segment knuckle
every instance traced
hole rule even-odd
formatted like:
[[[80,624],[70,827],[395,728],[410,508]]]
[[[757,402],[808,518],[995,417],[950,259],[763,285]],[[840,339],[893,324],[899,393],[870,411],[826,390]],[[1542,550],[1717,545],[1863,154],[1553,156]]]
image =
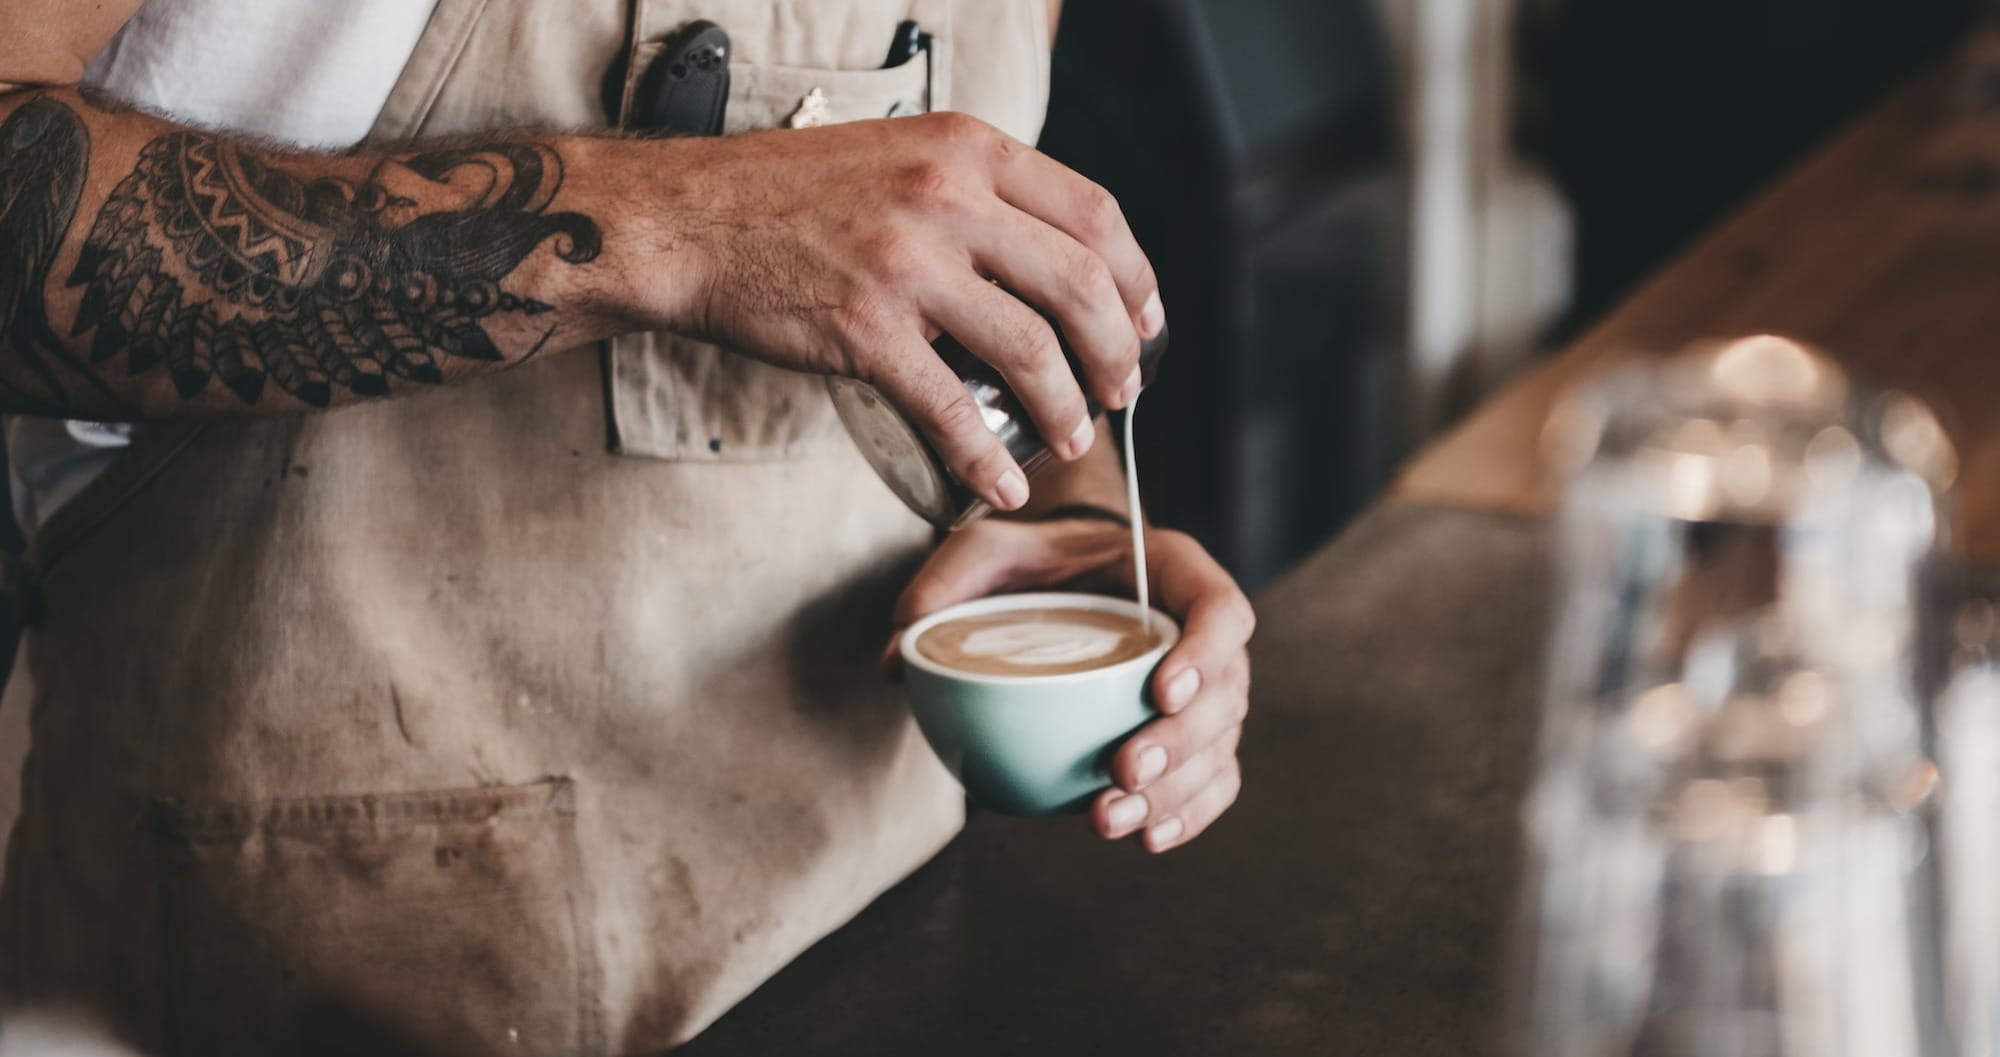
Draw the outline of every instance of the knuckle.
[[[1225,809],[1235,804],[1241,795],[1243,784],[1241,767],[1233,764],[1226,770],[1222,780],[1222,805]]]
[[[1224,686],[1237,696],[1246,696],[1250,684],[1247,651],[1239,650],[1231,660],[1227,662],[1221,678]]]
[[[1019,156],[1032,150],[1028,145],[1008,134],[994,129],[990,140],[993,157],[998,164],[1004,166]]]
[[[918,240],[896,227],[884,227],[865,236],[859,244],[859,255],[864,265],[873,275],[881,277],[899,277],[913,268],[917,257]]]
[[[962,393],[945,392],[938,395],[929,407],[929,413],[935,425],[948,436],[958,438],[974,435],[974,431],[984,430],[984,423],[977,408],[971,400]],[[982,462],[991,455],[990,451],[980,458]]]
[[[858,361],[865,362],[872,360],[877,350],[887,345],[896,328],[896,314],[886,299],[878,296],[859,296],[842,308],[845,332]]]
[[[1079,220],[1086,234],[1094,238],[1109,235],[1117,230],[1124,217],[1115,196],[1100,184],[1086,179],[1082,181],[1078,189],[1076,203]]]
[[[1007,324],[996,354],[1005,358],[1005,366],[1017,369],[1038,371],[1061,361],[1060,347],[1054,330],[1047,322],[1032,314],[1027,314],[1022,318],[1013,319]]]
[[[1220,744],[1222,755],[1234,766],[1237,753],[1241,743],[1243,729],[1240,724],[1229,729],[1224,735]]]
[[[986,122],[961,111],[939,111],[927,117],[935,136],[946,143],[962,146],[969,146],[984,143],[994,130]]]
[[[1249,696],[1247,692],[1247,686],[1239,686],[1233,689],[1229,697],[1228,713],[1232,728],[1239,728],[1247,719],[1250,708]]]
[[[1246,643],[1254,635],[1258,621],[1254,606],[1239,592],[1232,603],[1230,616],[1240,629]]]
[[[903,203],[923,209],[933,209],[957,200],[960,188],[960,180],[956,171],[951,165],[936,159],[921,159],[905,165],[896,171],[888,182],[894,196]]]
[[[1087,304],[1102,303],[1108,298],[1116,300],[1116,287],[1108,267],[1103,260],[1093,253],[1079,251],[1063,263],[1060,278],[1080,301]]]

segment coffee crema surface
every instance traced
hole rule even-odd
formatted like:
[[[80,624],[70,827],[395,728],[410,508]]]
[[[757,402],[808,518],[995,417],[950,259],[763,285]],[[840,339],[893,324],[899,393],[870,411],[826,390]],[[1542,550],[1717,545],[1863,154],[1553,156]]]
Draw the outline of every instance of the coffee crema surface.
[[[1161,641],[1153,627],[1140,628],[1134,614],[1078,608],[1026,608],[963,617],[939,623],[923,631],[915,645],[917,652],[934,663],[963,673],[1008,676],[1060,675],[1101,669],[1144,655]]]

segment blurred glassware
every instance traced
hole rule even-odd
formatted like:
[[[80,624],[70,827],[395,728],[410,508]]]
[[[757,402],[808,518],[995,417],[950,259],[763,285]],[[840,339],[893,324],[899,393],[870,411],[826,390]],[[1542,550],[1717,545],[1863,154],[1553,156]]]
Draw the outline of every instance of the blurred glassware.
[[[90,1018],[73,1011],[59,1013],[46,1010],[33,1011],[0,1006],[0,1057],[139,1057],[136,1052],[115,1040],[108,1030],[97,1027]]]
[[[1943,787],[1938,810],[1943,903],[1946,1008],[1957,1057],[2000,1057],[2000,838],[2000,723],[2000,611],[1990,597],[1971,597],[1956,608],[1951,621],[1949,676],[1936,704],[1936,741]]]
[[[1787,339],[1760,335],[1621,370],[1557,412],[1546,436],[1568,477],[1555,531],[1556,606],[1547,656],[1538,765],[1526,812],[1525,988],[1516,1005],[1524,1053],[1539,1057],[1927,1057],[1944,1052],[1926,824],[1918,811],[1937,773],[1925,757],[1914,675],[1918,574],[1939,533],[1939,502],[1957,467],[1942,428],[1920,401],[1854,386],[1833,363]]]

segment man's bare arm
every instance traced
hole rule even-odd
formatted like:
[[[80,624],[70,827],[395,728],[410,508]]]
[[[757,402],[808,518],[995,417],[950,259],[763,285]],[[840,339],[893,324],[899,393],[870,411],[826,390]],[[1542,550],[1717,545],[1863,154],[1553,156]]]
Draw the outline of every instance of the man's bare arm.
[[[141,5],[141,0],[76,4],[55,0],[0,0],[0,21],[11,28],[0,43],[0,409],[118,419],[171,414],[293,410],[389,392],[396,383],[437,382],[518,361],[539,342],[586,339],[594,329],[552,304],[551,266],[587,264],[602,246],[597,223],[586,213],[552,207],[565,179],[559,142],[519,140],[367,158],[288,152],[95,104],[72,90],[88,61]]]
[[[780,366],[868,380],[924,430],[963,482],[1004,510],[1026,499],[1026,482],[928,340],[948,331],[1001,372],[1064,459],[1092,446],[1082,389],[1114,408],[1136,391],[1138,339],[1163,320],[1152,271],[1109,194],[999,131],[965,115],[945,114],[714,139],[494,135],[392,151],[309,154],[176,124],[88,100],[72,88],[46,85],[0,93],[0,409],[99,418],[228,413],[287,413],[476,375],[614,333],[663,329],[724,343]],[[30,83],[16,54],[0,44],[0,85]],[[1062,328],[1084,367],[1079,380],[1064,361],[1050,319]],[[3,16],[38,0],[0,0]]]
[[[570,196],[578,208],[560,207],[572,145],[560,138],[514,139],[372,156],[292,153],[97,105],[70,91],[39,91],[0,98],[0,404],[3,409],[121,420],[154,415],[302,409],[477,373],[519,361],[553,342],[572,344],[609,332],[609,324],[577,309],[591,300],[588,282],[562,273],[590,264],[602,250],[602,230],[587,194]]]

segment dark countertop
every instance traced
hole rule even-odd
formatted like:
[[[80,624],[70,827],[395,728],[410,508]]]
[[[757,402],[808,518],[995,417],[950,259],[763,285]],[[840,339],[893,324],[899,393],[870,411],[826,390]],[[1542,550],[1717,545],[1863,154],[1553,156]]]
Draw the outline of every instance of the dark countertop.
[[[1396,504],[1378,508],[1259,598],[1253,707],[1242,750],[1247,784],[1238,806],[1198,842],[1158,859],[1095,839],[1081,821],[978,817],[942,854],[764,986],[680,1053],[819,1055],[1322,1055],[1331,1053],[1466,1057],[1495,1052],[1507,931],[1514,903],[1520,792],[1525,779],[1545,601],[1542,523],[1520,518]]]

